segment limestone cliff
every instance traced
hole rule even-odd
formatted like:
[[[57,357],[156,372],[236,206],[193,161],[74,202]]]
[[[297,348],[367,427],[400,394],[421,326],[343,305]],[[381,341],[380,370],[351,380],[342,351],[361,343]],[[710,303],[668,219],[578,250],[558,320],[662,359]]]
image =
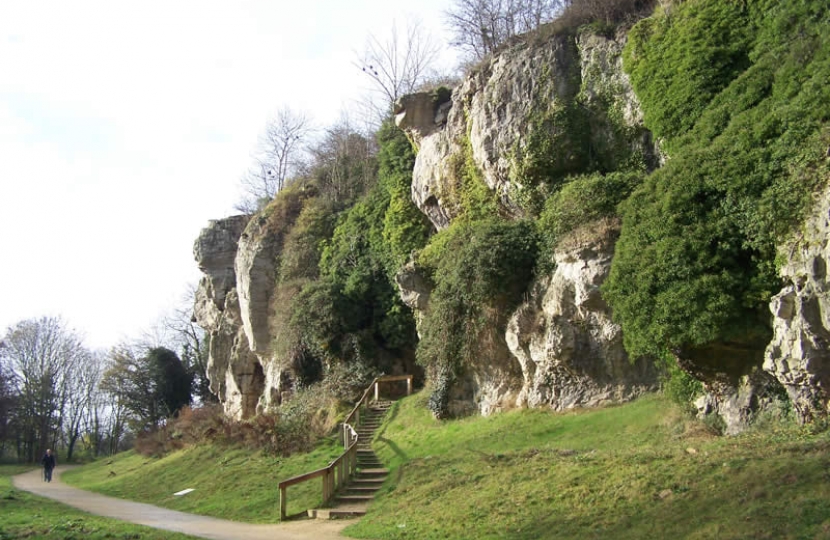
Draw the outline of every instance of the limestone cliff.
[[[424,94],[409,96],[398,104],[396,121],[419,147],[413,175],[412,199],[438,230],[446,228],[464,211],[457,192],[457,163],[470,159],[508,217],[523,218],[533,210],[527,201],[539,187],[533,172],[542,167],[554,176],[583,171],[588,164],[583,145],[598,154],[607,149],[609,164],[614,152],[636,155],[649,167],[656,167],[662,159],[643,124],[641,109],[622,68],[621,53],[625,36],[613,40],[587,32],[575,38],[565,37],[519,44],[484,62],[454,90],[449,106]],[[554,253],[556,271],[535,281],[526,301],[509,319],[503,340],[497,340],[489,357],[465,369],[450,392],[449,410],[456,412],[472,407],[484,414],[518,405],[543,406],[560,409],[625,401],[656,387],[657,373],[648,360],[632,364],[623,348],[620,327],[612,322],[610,311],[598,291],[608,272],[616,236],[612,231],[582,233]],[[428,309],[429,287],[411,266],[397,278],[403,297],[421,318]],[[537,145],[541,138],[557,142],[552,159]]]
[[[521,44],[491,58],[462,81],[452,94],[451,106],[428,99],[427,95],[408,96],[398,106],[397,124],[408,132],[420,147],[413,174],[412,199],[438,230],[445,228],[461,211],[453,180],[456,164],[468,144],[475,165],[508,214],[519,218],[527,214],[525,200],[532,189],[533,169],[543,167],[559,175],[583,171],[585,150],[612,153],[622,146],[636,154],[650,167],[656,166],[662,158],[648,131],[644,128],[639,104],[622,67],[621,52],[626,38],[610,39],[585,32],[577,38],[556,37],[541,43]],[[541,150],[533,146],[541,139],[554,141],[557,157],[534,155]]]
[[[206,330],[210,340],[208,375],[211,390],[221,401],[227,414],[238,418],[254,413],[264,382],[262,367],[257,357],[250,350],[247,337],[244,331],[237,289],[237,276],[235,268],[239,240],[249,222],[249,216],[237,216],[226,219],[213,221],[201,232],[194,245],[194,257],[204,275],[197,290],[194,317],[197,323]]]
[[[213,221],[201,232],[194,245],[194,255],[201,271],[205,274],[198,286],[194,314],[196,322],[205,329],[210,338],[208,373],[212,390],[219,398],[229,416],[239,418],[251,416],[263,407],[279,401],[284,375],[279,363],[272,361],[269,324],[271,295],[274,287],[279,240],[279,236],[270,234],[264,217],[236,216],[222,220]]]
[[[654,177],[682,163],[682,154],[669,161],[644,125],[643,110],[622,65],[622,51],[627,38],[622,30],[613,38],[585,31],[570,35],[526,38],[482,62],[453,90],[407,95],[395,107],[396,121],[417,149],[410,192],[412,201],[438,232],[481,218],[482,214],[513,224],[532,217],[539,226],[541,210],[576,177],[606,177],[621,171],[643,176],[663,166]],[[486,355],[469,360],[453,374],[434,366],[430,378],[447,382],[442,391],[449,413],[491,412],[518,406],[545,407],[557,410],[622,402],[657,388],[658,370],[649,358],[632,361],[624,349],[622,332],[601,292],[616,252],[618,264],[625,252],[626,229],[611,213],[602,220],[594,216],[549,245],[523,298],[519,298],[530,277],[525,277],[515,299],[487,321],[490,326],[479,333],[486,345]],[[737,332],[717,342],[670,348],[680,368],[701,382],[706,393],[695,403],[701,415],[718,415],[727,433],[741,432],[761,410],[788,394],[802,422],[828,415],[830,370],[827,348],[830,334],[827,270],[830,254],[830,194],[826,192],[799,236],[781,249],[783,288],[771,301],[773,340],[763,331],[744,336]],[[282,294],[279,287],[287,231],[303,204],[288,198],[278,204],[298,206],[279,215],[266,212],[211,222],[196,241],[193,252],[204,275],[198,291],[194,317],[210,334],[209,381],[230,415],[241,419],[279,402],[294,378],[290,360],[280,357],[280,299],[319,277],[314,272],[298,275]],[[415,258],[395,276],[402,300],[413,310],[418,324],[425,324],[441,290]],[[354,264],[365,243],[353,238],[366,223],[357,218],[347,238],[339,238],[348,264]],[[411,346],[406,361],[388,356],[372,367],[388,370],[412,371]],[[388,277],[389,267],[380,272],[349,275],[350,288]],[[391,242],[395,215],[363,210],[383,220],[382,242]],[[487,201],[485,211],[468,208],[484,190]],[[320,286],[312,298],[319,302],[332,291]],[[483,190],[466,193],[471,176]],[[407,203],[404,183],[395,204]],[[336,339],[318,345],[330,351]],[[367,332],[352,340],[373,339]],[[521,266],[531,276],[532,262]],[[305,325],[313,328],[315,312]]]

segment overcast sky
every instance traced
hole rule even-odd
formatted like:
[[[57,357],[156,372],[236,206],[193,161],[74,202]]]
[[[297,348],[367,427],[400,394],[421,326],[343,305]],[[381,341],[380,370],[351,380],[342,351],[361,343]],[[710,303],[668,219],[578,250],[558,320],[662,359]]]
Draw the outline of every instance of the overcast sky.
[[[310,112],[318,125],[330,124],[363,93],[368,83],[352,62],[370,33],[383,37],[391,26],[416,16],[445,44],[442,14],[448,0],[424,0],[408,3],[379,0],[240,1],[176,0],[0,0],[0,322],[0,332],[21,319],[59,314],[95,348],[108,348],[123,339],[138,337],[179,300],[189,282],[196,282],[200,275],[192,257],[192,242],[209,220],[231,215],[240,195],[238,179],[248,166],[266,121],[283,105]]]

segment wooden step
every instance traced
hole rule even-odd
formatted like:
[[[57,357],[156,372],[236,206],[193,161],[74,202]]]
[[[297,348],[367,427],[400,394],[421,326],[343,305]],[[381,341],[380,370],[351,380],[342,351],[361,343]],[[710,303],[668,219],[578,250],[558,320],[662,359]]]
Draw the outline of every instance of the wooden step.
[[[333,519],[353,517],[363,517],[366,513],[365,505],[354,505],[354,508],[344,507],[332,508],[310,509],[307,512],[309,518],[316,519]]]
[[[367,477],[375,477],[383,475],[388,475],[388,469],[384,468],[364,468],[360,469],[357,475],[364,478]]]
[[[382,483],[377,485],[349,485],[344,488],[344,492],[367,493],[372,493],[376,492],[382,488]]]
[[[366,478],[353,478],[350,484],[350,488],[352,487],[356,488],[361,487],[370,488],[375,490],[380,489],[384,484],[387,477],[382,477]]]
[[[374,499],[374,495],[339,495],[334,498],[338,501],[347,502],[368,502]]]

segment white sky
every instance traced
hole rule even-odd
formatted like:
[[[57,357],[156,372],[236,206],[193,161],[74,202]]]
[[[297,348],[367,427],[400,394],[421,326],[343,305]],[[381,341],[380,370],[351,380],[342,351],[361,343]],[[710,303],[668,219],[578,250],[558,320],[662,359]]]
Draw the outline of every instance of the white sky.
[[[105,348],[146,331],[200,276],[192,256],[193,241],[209,220],[231,215],[240,194],[238,179],[251,162],[257,139],[268,118],[283,105],[309,112],[320,126],[332,123],[365,89],[368,83],[352,62],[370,33],[384,37],[394,20],[401,26],[413,14],[445,44],[441,13],[449,0],[421,0],[415,3],[380,0],[235,1],[192,0],[0,0],[0,333],[21,319],[59,314],[95,348]]]

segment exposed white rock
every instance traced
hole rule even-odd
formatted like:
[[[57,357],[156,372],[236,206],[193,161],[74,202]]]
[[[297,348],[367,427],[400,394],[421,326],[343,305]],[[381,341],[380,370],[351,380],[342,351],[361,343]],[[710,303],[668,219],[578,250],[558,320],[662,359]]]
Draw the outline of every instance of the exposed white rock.
[[[602,298],[600,288],[610,270],[616,232],[613,228],[593,237],[585,235],[575,243],[568,243],[554,253],[556,269],[552,276],[540,279],[535,283],[529,300],[516,311],[508,324],[506,338],[508,346],[522,368],[523,384],[518,396],[518,404],[534,407],[545,406],[556,410],[623,402],[656,388],[656,373],[651,363],[646,361],[632,362],[624,350],[620,326],[612,321],[610,309]],[[597,225],[601,229],[607,225]]]
[[[755,369],[750,374],[741,376],[736,384],[725,385],[709,384],[705,385],[707,392],[693,403],[697,410],[698,417],[702,419],[712,415],[719,417],[723,424],[723,433],[727,435],[736,435],[748,428],[756,418],[775,403],[777,397],[775,391],[780,387],[771,375],[760,369]]]
[[[234,263],[239,239],[249,220],[249,216],[241,215],[219,220],[211,220],[208,226],[203,229],[194,243],[193,253],[199,268],[204,274],[203,283],[200,287],[202,291],[201,301],[211,301],[214,309],[219,312],[223,311],[225,295],[236,285]],[[210,321],[203,319],[210,327],[215,323],[216,312],[210,317]],[[210,309],[206,306],[202,309]]]
[[[786,390],[802,423],[826,416],[830,410],[830,299],[827,269],[830,262],[830,188],[822,196],[803,226],[800,236],[780,249],[788,262],[779,272],[786,284],[770,303],[773,320],[774,336],[766,351],[764,369],[777,378]]]
[[[210,336],[210,345],[207,372],[211,389],[222,402],[227,415],[237,418],[249,416],[255,412],[258,400],[262,392],[263,381],[262,368],[257,357],[250,352],[247,336],[244,331],[236,287],[236,277],[234,266],[238,248],[238,242],[249,220],[249,216],[236,216],[222,220],[211,221],[201,232],[194,245],[194,253],[197,263],[204,274],[197,290],[194,311],[194,319]]]
[[[414,263],[410,262],[403,267],[395,277],[400,293],[401,298],[404,303],[413,310],[417,312],[426,310],[428,305],[431,292],[431,285],[428,281],[419,271]]]
[[[622,66],[621,52],[625,42],[625,35],[614,40],[584,32],[575,42],[566,37],[558,37],[539,44],[520,44],[486,60],[453,91],[445,127],[439,130],[435,121],[430,122],[422,98],[401,101],[398,111],[403,123],[419,147],[413,174],[412,200],[439,230],[447,227],[461,210],[454,196],[455,168],[462,159],[467,139],[474,164],[481,171],[486,185],[493,190],[507,213],[519,217],[525,212],[517,200],[523,187],[516,173],[517,157],[523,154],[540,115],[554,110],[564,102],[578,98],[584,107],[602,99],[603,106],[611,102],[609,116],[620,117],[623,125],[642,129],[642,110]],[[644,127],[641,138],[627,142],[656,164],[663,159]],[[596,132],[591,137],[608,138],[610,133]],[[410,119],[402,120],[410,115],[406,110],[407,105],[414,108]]]
[[[251,351],[264,357],[270,353],[271,341],[269,322],[273,310],[271,306],[272,296],[276,283],[278,257],[282,246],[279,238],[268,232],[266,219],[258,216],[251,220],[240,238],[234,265],[236,276],[236,287],[238,292],[242,323]]]

